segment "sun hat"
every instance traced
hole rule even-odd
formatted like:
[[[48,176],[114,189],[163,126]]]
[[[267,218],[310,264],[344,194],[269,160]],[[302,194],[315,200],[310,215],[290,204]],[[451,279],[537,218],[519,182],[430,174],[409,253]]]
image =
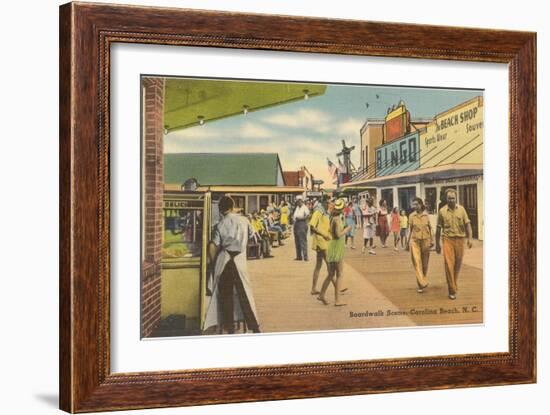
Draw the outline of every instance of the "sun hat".
[[[337,199],[334,205],[334,209],[339,210],[343,210],[345,206],[345,201],[342,199]]]

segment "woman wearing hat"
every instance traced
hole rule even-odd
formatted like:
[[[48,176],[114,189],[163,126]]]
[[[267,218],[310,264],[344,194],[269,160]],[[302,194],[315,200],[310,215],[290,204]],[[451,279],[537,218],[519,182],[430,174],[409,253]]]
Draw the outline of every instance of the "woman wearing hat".
[[[335,286],[335,306],[342,306],[347,305],[340,302],[341,287],[343,272],[343,259],[345,248],[345,241],[344,236],[350,231],[351,226],[344,227],[342,213],[345,206],[344,200],[338,199],[334,204],[331,216],[330,230],[332,238],[328,244],[327,261],[329,273],[322,286],[318,299],[324,304],[328,304],[325,297],[328,287],[332,281]]]

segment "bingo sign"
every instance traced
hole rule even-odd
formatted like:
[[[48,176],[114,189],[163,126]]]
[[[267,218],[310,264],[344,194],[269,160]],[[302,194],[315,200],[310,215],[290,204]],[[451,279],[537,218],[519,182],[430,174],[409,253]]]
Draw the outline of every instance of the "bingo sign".
[[[413,171],[419,168],[419,134],[417,132],[404,137],[381,146],[376,149],[376,177],[386,176]]]

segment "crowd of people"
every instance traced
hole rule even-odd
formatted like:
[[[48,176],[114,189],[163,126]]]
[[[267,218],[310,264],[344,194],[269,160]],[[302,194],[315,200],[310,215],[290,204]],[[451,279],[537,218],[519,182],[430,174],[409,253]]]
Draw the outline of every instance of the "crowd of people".
[[[379,237],[382,248],[387,248],[387,243],[388,237],[393,236],[393,249],[398,252],[400,247],[405,250],[405,245],[408,233],[408,216],[406,210],[395,207],[389,212],[386,200],[381,200],[378,207],[374,207],[374,202],[372,198],[367,198],[358,203],[357,199],[355,198],[348,202],[343,212],[346,224],[350,227],[345,236],[345,245],[352,249],[356,248],[355,244],[356,234],[362,231],[363,242],[362,253],[367,252],[372,255],[376,255],[375,236]]]
[[[296,217],[302,219],[310,210],[309,227],[312,237],[312,247],[316,254],[316,262],[313,273],[311,294],[316,296],[324,304],[328,304],[325,293],[332,282],[335,289],[335,306],[346,305],[341,300],[341,294],[348,290],[343,285],[343,256],[346,248],[354,249],[357,232],[362,231],[363,240],[362,253],[376,254],[375,238],[379,238],[381,248],[388,248],[388,238],[392,237],[394,251],[409,250],[413,268],[415,273],[418,293],[423,293],[429,284],[427,277],[430,253],[434,247],[438,254],[443,253],[445,273],[448,287],[448,297],[452,300],[456,299],[457,283],[464,254],[464,247],[472,248],[472,230],[469,218],[464,208],[456,203],[457,197],[455,189],[448,189],[445,196],[446,203],[438,212],[436,232],[432,228],[428,213],[422,199],[414,198],[412,202],[412,212],[408,215],[406,210],[395,207],[389,211],[386,200],[380,200],[376,208],[373,198],[368,197],[360,202],[355,196],[349,200],[324,198],[304,204],[299,200],[300,211]],[[324,263],[327,268],[327,276],[318,291],[319,276]],[[296,259],[307,260],[307,251],[301,244]],[[302,236],[296,236],[301,241],[306,239]]]
[[[278,205],[271,203],[264,209],[250,213],[246,216],[252,226],[253,233],[250,239],[251,244],[260,245],[260,257],[265,258],[272,258],[271,251],[274,242],[277,242],[278,246],[284,245],[283,240],[287,238],[289,234],[289,213],[290,209],[286,201],[283,201]]]
[[[334,306],[346,306],[341,296],[349,289],[344,286],[343,262],[346,248],[355,249],[355,234],[362,229],[363,237],[362,253],[376,255],[374,239],[378,236],[382,248],[387,248],[387,238],[393,235],[393,249],[410,251],[412,265],[416,276],[417,292],[422,294],[429,284],[427,275],[431,249],[435,247],[437,253],[443,253],[445,273],[448,287],[448,297],[452,300],[456,299],[457,285],[465,247],[472,248],[472,229],[466,210],[457,203],[456,191],[450,188],[446,193],[446,204],[439,209],[436,229],[434,233],[423,200],[415,197],[412,202],[413,211],[409,216],[404,209],[393,208],[389,211],[385,200],[381,200],[376,208],[373,198],[367,198],[359,203],[355,196],[348,201],[341,199],[332,199],[325,195],[318,200],[305,200],[298,195],[294,207],[284,200],[278,205],[271,203],[266,208],[246,215],[238,214],[233,210],[233,200],[225,196],[220,203],[222,219],[216,226],[211,248],[210,260],[215,264],[214,282],[218,281],[219,287],[213,287],[213,298],[207,314],[213,322],[231,331],[233,326],[232,310],[236,308],[243,321],[254,331],[260,332],[246,268],[246,251],[250,242],[260,244],[262,257],[270,259],[274,241],[281,245],[284,239],[294,234],[297,261],[308,261],[308,231],[311,236],[311,247],[315,253],[315,264],[312,278],[311,293],[324,305],[328,305],[327,292],[330,286],[334,285]],[[319,277],[325,264],[327,273],[319,288]]]
[[[331,198],[324,196],[320,200],[297,197],[293,206],[284,200],[278,205],[272,203],[264,210],[252,213],[249,217],[255,231],[254,238],[261,241],[263,257],[271,257],[272,240],[269,233],[276,233],[278,243],[282,245],[282,240],[290,235],[289,227],[291,223],[295,241],[296,253],[295,261],[308,261],[308,231],[311,235],[312,248],[315,253],[315,265],[313,273],[311,294],[316,295],[322,303],[326,304],[326,292],[332,281],[335,288],[335,306],[346,305],[341,301],[340,294],[348,290],[342,286],[343,266],[343,259],[345,248],[356,249],[357,235],[362,233],[362,245],[361,252],[376,255],[376,238],[382,248],[388,248],[388,239],[391,238],[394,251],[410,251],[412,265],[416,275],[417,291],[421,294],[429,285],[427,277],[430,251],[435,247],[436,251],[444,254],[446,279],[448,283],[449,298],[456,299],[457,281],[465,246],[471,247],[471,228],[469,219],[463,207],[456,204],[456,192],[450,188],[446,195],[447,204],[439,210],[436,233],[432,228],[424,203],[419,197],[412,200],[412,211],[409,215],[406,210],[395,207],[388,209],[387,200],[380,200],[376,207],[373,198],[368,197],[359,201],[357,197],[353,197],[348,200]],[[318,291],[319,276],[325,263],[328,275]]]

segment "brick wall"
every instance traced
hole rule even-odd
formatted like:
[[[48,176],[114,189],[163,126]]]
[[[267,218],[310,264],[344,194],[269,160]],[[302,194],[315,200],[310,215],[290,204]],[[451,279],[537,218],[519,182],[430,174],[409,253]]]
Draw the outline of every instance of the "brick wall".
[[[158,78],[143,78],[142,83],[144,88],[143,103],[144,116],[143,121],[143,138],[142,149],[144,157],[143,164],[143,193],[144,203],[142,215],[144,228],[143,253],[141,268],[141,337],[148,337],[160,320],[161,314],[161,267],[163,219],[162,205],[163,185],[163,136],[164,132],[163,117],[164,95],[164,79]]]

